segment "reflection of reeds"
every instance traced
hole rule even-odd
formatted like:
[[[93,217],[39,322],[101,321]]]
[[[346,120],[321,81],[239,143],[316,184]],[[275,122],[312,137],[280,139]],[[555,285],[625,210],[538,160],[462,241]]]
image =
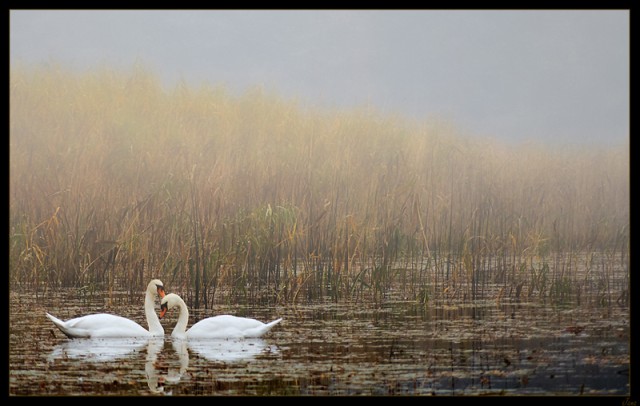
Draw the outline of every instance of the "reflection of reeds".
[[[150,277],[159,277],[197,306],[207,307],[215,300],[272,300],[290,302],[329,296],[334,300],[380,300],[393,291],[425,303],[440,298],[474,299],[491,296],[564,298],[595,282],[607,303],[620,297],[625,284],[611,280],[615,269],[629,270],[629,200],[628,145],[608,148],[549,148],[538,145],[509,146],[487,139],[463,138],[438,120],[419,124],[365,110],[327,112],[308,110],[255,89],[235,98],[221,88],[180,86],[164,92],[151,73],[139,68],[125,73],[105,70],[76,75],[59,68],[38,69],[21,66],[10,69],[10,280],[13,286],[109,284],[139,291]],[[576,276],[581,252],[598,253],[602,261],[589,260],[587,283]]]

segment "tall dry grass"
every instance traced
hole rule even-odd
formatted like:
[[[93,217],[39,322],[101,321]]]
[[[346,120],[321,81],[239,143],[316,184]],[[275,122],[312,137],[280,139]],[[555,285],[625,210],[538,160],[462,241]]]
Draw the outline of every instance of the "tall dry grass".
[[[404,295],[421,300],[451,297],[480,298],[497,285],[503,288],[495,295],[557,297],[581,284],[576,268],[590,269],[585,284],[599,284],[599,276],[620,268],[629,273],[629,145],[607,148],[571,147],[561,148],[532,144],[510,146],[493,140],[462,137],[446,123],[431,121],[419,123],[365,109],[334,111],[308,109],[257,89],[235,97],[221,87],[179,85],[166,92],[152,72],[138,67],[126,72],[106,69],[77,74],[59,67],[12,66],[10,73],[10,281],[12,287],[73,286],[95,285],[140,290],[151,277],[159,277],[197,306],[209,306],[213,300],[269,300],[289,303],[328,296],[336,300],[379,300],[399,284]]]

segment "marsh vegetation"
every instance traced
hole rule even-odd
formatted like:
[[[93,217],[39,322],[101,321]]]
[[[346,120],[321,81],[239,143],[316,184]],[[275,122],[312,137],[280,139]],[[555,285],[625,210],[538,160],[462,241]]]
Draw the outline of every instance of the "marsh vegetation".
[[[58,67],[40,68],[17,66],[10,71],[10,287],[43,291],[50,287],[126,288],[138,293],[153,275],[182,290],[196,307],[240,298],[275,303],[295,303],[328,295],[334,300],[376,301],[397,285],[407,297],[424,302],[449,296],[477,299],[489,295],[562,299],[596,285],[606,303],[627,300],[626,284],[613,286],[609,277],[614,267],[629,268],[629,145],[606,148],[507,145],[488,139],[462,137],[444,122],[415,123],[366,110],[330,111],[308,109],[257,90],[234,97],[218,86],[162,88],[151,72],[138,67],[130,71],[100,70],[77,74]],[[486,286],[500,284],[499,292],[486,292]],[[577,268],[587,268],[585,278],[577,278]]]

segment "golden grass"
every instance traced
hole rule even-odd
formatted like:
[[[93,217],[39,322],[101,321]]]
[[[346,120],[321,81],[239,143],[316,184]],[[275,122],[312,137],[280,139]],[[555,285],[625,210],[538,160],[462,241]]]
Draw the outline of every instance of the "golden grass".
[[[13,286],[34,284],[77,285],[104,283],[138,289],[152,276],[171,281],[171,289],[196,291],[184,296],[206,303],[219,294],[256,300],[266,290],[268,297],[287,302],[330,293],[335,299],[383,293],[400,277],[397,262],[412,270],[411,285],[422,294],[427,284],[432,294],[462,279],[477,285],[480,272],[491,269],[484,277],[516,283],[520,264],[555,253],[604,251],[626,263],[629,249],[629,145],[606,148],[571,147],[561,148],[533,144],[510,146],[497,141],[461,137],[448,124],[435,121],[417,123],[365,109],[342,111],[312,110],[255,89],[235,98],[220,87],[179,87],[165,92],[152,72],[137,67],[127,72],[105,69],[76,74],[58,67],[38,68],[14,65],[10,72],[10,279]]]

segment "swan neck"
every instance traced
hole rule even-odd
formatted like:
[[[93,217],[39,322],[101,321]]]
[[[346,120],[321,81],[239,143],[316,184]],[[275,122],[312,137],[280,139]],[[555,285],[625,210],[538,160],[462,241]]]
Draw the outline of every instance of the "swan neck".
[[[178,298],[178,305],[180,309],[179,317],[175,327],[172,333],[172,336],[179,337],[186,337],[186,328],[188,323],[189,315],[187,307],[184,301],[180,298]]]
[[[153,291],[147,290],[145,297],[145,313],[148,325],[149,331],[152,335],[164,335],[164,330],[161,324],[157,314],[155,310],[155,298],[157,294],[155,290]]]

